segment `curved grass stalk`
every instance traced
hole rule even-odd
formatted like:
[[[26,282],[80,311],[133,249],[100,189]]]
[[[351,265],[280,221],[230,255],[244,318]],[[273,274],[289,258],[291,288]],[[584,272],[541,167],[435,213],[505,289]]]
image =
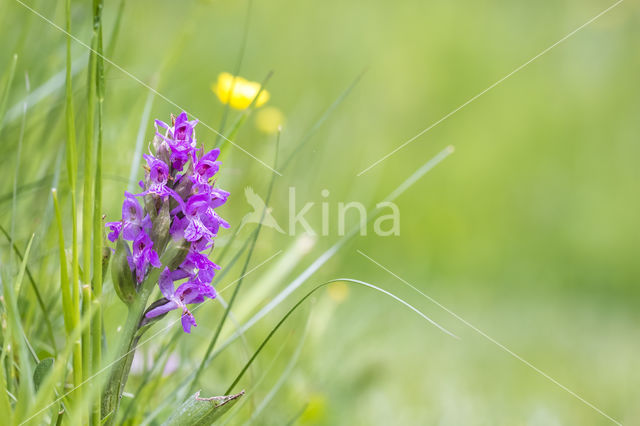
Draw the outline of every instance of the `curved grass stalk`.
[[[428,322],[452,337],[458,339],[458,337],[428,317],[419,310],[407,302],[392,293],[374,285],[363,281],[349,278],[339,278],[330,280],[315,287],[307,293],[291,308],[287,312],[283,317],[269,333],[260,345],[251,358],[245,365],[224,394],[229,394],[241,379],[247,370],[257,357],[262,350],[277,331],[282,325],[300,305],[318,290],[332,283],[339,282],[344,282],[358,284],[375,290],[385,295],[390,297],[416,313]]]
[[[246,322],[240,331],[233,335],[221,346],[219,350],[223,349],[230,344],[241,334],[245,332],[282,302],[308,279],[339,251],[345,244],[359,233],[359,227],[355,226],[332,246],[320,256],[295,279],[266,305],[251,318]],[[390,202],[395,200],[423,176],[441,162],[453,152],[453,147],[447,147],[427,162],[417,170],[388,195],[384,200]],[[374,220],[380,212],[380,209],[376,208],[367,212],[368,223]],[[218,354],[214,353],[211,358],[212,359]]]
[[[293,370],[298,360],[305,342],[305,339],[308,331],[310,316],[307,320],[305,328],[297,345],[292,356],[277,381],[268,392],[259,405],[253,412],[250,419],[244,424],[247,426],[258,419],[262,411],[266,408],[273,398],[283,385]]]

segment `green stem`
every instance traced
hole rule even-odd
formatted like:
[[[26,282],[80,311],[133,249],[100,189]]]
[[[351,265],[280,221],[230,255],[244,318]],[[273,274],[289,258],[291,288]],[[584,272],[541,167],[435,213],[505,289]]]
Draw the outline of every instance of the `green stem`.
[[[148,328],[139,330],[139,326],[149,299],[159,278],[161,272],[165,267],[153,268],[143,283],[140,284],[138,293],[132,304],[128,306],[128,312],[126,321],[122,328],[120,339],[114,357],[113,366],[103,394],[101,404],[103,424],[107,426],[115,424],[120,400],[126,383],[138,340]],[[175,250],[167,249],[163,255],[161,261],[163,265],[170,265],[169,260],[174,259],[176,255]],[[178,246],[177,250],[183,250]]]
[[[66,77],[65,110],[67,141],[67,171],[69,182],[71,201],[72,241],[71,279],[72,299],[72,309],[71,314],[72,322],[77,326],[80,321],[80,302],[79,269],[78,228],[77,200],[76,195],[77,182],[76,178],[78,165],[76,141],[75,120],[73,102],[71,51],[71,39],[67,36],[66,51]],[[77,339],[73,343],[73,373],[74,383],[76,387],[81,385],[83,376],[82,359],[82,349],[81,340]],[[65,10],[66,20],[66,32],[71,34],[70,0],[66,0]]]
[[[92,352],[92,361],[93,369],[92,374],[100,370],[102,358],[102,316],[100,303],[103,281],[102,273],[103,243],[103,225],[101,216],[102,206],[102,161],[103,127],[104,79],[104,65],[102,57],[102,26],[101,22],[102,0],[94,0],[94,22],[97,21],[97,73],[96,78],[98,134],[96,154],[94,196],[93,227],[93,277],[92,302],[96,311],[91,324]],[[100,392],[96,392],[97,398],[94,405],[92,415],[93,425],[99,425],[101,420],[101,403]]]
[[[58,201],[56,189],[52,189],[53,202],[58,229],[58,233],[60,257],[60,278],[62,302],[65,329],[67,337],[71,334],[75,326],[73,323],[72,314],[73,309],[72,304],[71,294],[69,286],[68,268],[65,248],[63,227],[61,214]]]

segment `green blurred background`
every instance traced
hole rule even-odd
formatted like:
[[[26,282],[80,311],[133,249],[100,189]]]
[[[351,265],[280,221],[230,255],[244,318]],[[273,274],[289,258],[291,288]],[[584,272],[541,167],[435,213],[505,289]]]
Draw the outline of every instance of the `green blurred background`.
[[[251,266],[256,266],[280,250],[299,254],[288,263],[275,260],[245,278],[238,321],[246,320],[340,238],[335,227],[338,202],[358,201],[372,207],[425,162],[449,144],[457,151],[396,200],[401,213],[400,236],[365,236],[351,241],[287,300],[217,358],[200,385],[206,395],[222,392],[256,346],[305,289],[331,278],[355,277],[394,292],[461,337],[455,341],[392,300],[365,288],[340,286],[319,295],[278,334],[242,386],[255,390],[229,424],[247,421],[279,379],[283,384],[254,424],[284,424],[303,409],[299,424],[606,425],[612,422],[356,252],[360,250],[624,425],[640,424],[640,229],[637,224],[640,213],[640,7],[631,0],[623,2],[368,172],[356,174],[613,4],[606,1],[361,1],[308,2],[227,0],[173,1],[127,0],[121,30],[109,59],[215,129],[224,110],[210,88],[221,71],[233,72],[241,49],[246,15],[250,4],[248,35],[240,75],[259,82],[272,70],[269,105],[279,108],[286,117],[280,148],[285,158],[330,105],[366,69],[364,76],[321,126],[276,183],[272,204],[274,218],[286,225],[289,187],[296,187],[297,204],[316,202],[307,219],[319,230],[323,200],[330,205],[330,236],[318,236],[311,251],[294,248],[298,238],[263,229]],[[3,75],[14,53],[18,54],[17,70],[2,134],[2,226],[11,227],[13,177],[17,170],[18,198],[15,228],[19,246],[36,232],[36,245],[30,266],[42,276],[57,276],[57,242],[52,228],[49,189],[56,184],[64,195],[66,176],[56,176],[64,151],[64,84],[28,106],[19,161],[17,157],[27,73],[32,101],[38,88],[64,69],[64,34],[13,0],[0,1],[0,67]],[[104,209],[110,221],[117,217],[135,149],[135,139],[150,91],[113,66],[108,66],[106,87]],[[271,172],[231,144],[223,143],[224,165],[217,182],[234,195],[220,213],[234,226],[251,210],[242,193],[247,186],[264,197]],[[150,411],[199,360],[223,310],[214,301],[197,312],[198,329],[177,341],[178,371],[163,378],[158,393],[147,397]],[[259,132],[252,115],[234,142],[269,164],[272,160],[276,137]],[[87,49],[75,42],[78,132],[82,143]],[[88,44],[91,10],[88,2],[73,1],[73,34]],[[64,25],[63,2],[30,0],[26,3],[57,24]],[[155,95],[150,116],[167,120],[178,108]],[[104,15],[107,46],[119,2],[106,0]],[[106,323],[115,328],[122,309],[112,296]],[[212,147],[217,135],[199,125],[198,140]],[[47,283],[47,299],[59,309],[55,282]],[[236,265],[219,288],[236,279],[241,269]],[[145,126],[145,144],[154,135],[151,120]],[[267,287],[267,299],[251,297]],[[165,336],[140,351],[156,349]],[[295,350],[304,336],[298,361]],[[249,227],[238,234],[246,239]]]

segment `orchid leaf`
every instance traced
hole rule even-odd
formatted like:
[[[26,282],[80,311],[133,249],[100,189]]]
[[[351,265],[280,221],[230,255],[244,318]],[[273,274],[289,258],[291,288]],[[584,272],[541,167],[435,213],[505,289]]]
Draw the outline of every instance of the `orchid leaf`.
[[[211,425],[223,415],[244,395],[244,391],[237,394],[206,398],[201,398],[198,391],[186,400],[164,424],[164,426],[200,426]]]

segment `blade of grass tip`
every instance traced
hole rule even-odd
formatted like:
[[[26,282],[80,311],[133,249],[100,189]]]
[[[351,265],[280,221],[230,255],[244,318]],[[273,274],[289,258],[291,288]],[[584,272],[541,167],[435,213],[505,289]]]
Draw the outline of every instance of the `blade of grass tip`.
[[[237,77],[240,73],[243,60],[245,54],[248,37],[250,19],[253,0],[248,0],[243,29],[242,37],[239,51],[233,73],[233,80],[229,91],[230,95],[234,91]],[[229,102],[224,104],[223,112],[220,124],[218,127],[218,133],[215,140],[215,146],[218,146],[221,141],[221,138],[224,131],[230,108]]]
[[[67,172],[69,183],[71,203],[72,240],[71,279],[72,301],[73,308],[71,317],[73,322],[77,327],[80,321],[80,287],[78,233],[78,221],[76,192],[77,188],[77,180],[78,160],[73,99],[71,56],[71,37],[66,38],[66,74],[65,97],[65,119],[67,139],[66,143],[67,153]],[[74,385],[78,386],[82,381],[83,374],[82,359],[82,340],[73,340],[73,369]],[[65,1],[65,24],[67,33],[71,34],[71,12],[70,0]]]
[[[262,318],[286,299],[291,293],[299,287],[329,260],[350,240],[359,234],[359,225],[353,228],[320,256],[285,288],[266,305],[244,324],[239,333],[233,335],[221,346],[220,350],[224,349],[227,345],[233,342],[237,338],[239,334],[244,333]],[[390,202],[395,200],[414,184],[423,176],[450,155],[453,151],[453,147],[448,146],[418,169],[385,198],[384,200]],[[368,223],[375,219],[381,210],[376,208],[367,212]]]
[[[291,161],[311,139],[313,135],[317,132],[322,125],[337,108],[342,103],[355,87],[366,73],[366,69],[356,76],[356,77],[351,83],[325,111],[305,134],[295,148],[283,163],[282,168],[285,169],[289,165]]]
[[[122,18],[126,1],[125,0],[121,0],[119,4],[115,19],[111,33],[110,40],[106,50],[107,54],[105,55],[109,58],[112,58],[114,53],[116,44],[120,33]]]
[[[13,105],[8,109],[4,118],[4,125],[11,124],[21,116],[22,112],[22,104],[26,101],[28,110],[30,110],[53,94],[57,94],[59,90],[65,83],[66,69],[62,69],[55,74],[39,86],[34,89],[26,98],[20,100]],[[71,71],[73,77],[82,71],[86,65],[85,60],[77,59],[72,62]]]
[[[269,341],[271,338],[282,325],[301,304],[318,290],[332,283],[341,282],[356,284],[364,286],[375,290],[397,301],[417,314],[431,324],[452,337],[458,339],[458,337],[444,328],[428,317],[419,310],[404,300],[385,290],[372,284],[359,280],[347,278],[341,278],[339,279],[334,279],[318,285],[308,292],[292,307],[288,311],[270,332],[260,345],[253,355],[251,359],[247,362],[234,381],[225,392],[224,394],[229,394],[238,383],[246,371]]]
[[[250,419],[244,425],[248,425],[256,421],[262,412],[272,400],[288,378],[297,362],[302,351],[306,336],[308,332],[310,315],[309,315],[306,322],[305,328],[297,345],[293,354],[279,378],[263,399],[257,408],[253,412]]]
[[[136,176],[139,171],[146,128],[149,121],[154,98],[155,98],[155,92],[149,90],[144,106],[136,138],[135,149],[131,164],[128,182],[128,186],[127,190],[134,193],[136,185]],[[157,81],[157,76],[153,79]]]
[[[91,308],[93,298],[91,285],[92,279],[93,238],[99,238],[93,235],[93,222],[95,165],[94,161],[95,147],[95,132],[97,84],[97,65],[98,31],[100,23],[100,10],[98,6],[98,1],[94,0],[92,8],[92,27],[91,48],[89,52],[87,91],[87,113],[85,129],[86,131],[84,153],[84,175],[82,221],[82,253],[83,259],[82,266],[83,270],[82,283],[82,311],[84,316]],[[83,380],[91,376],[94,369],[92,363],[92,327],[88,327],[83,331],[82,338]],[[88,423],[88,419],[83,419],[82,423]]]
[[[2,94],[2,98],[0,98],[0,132],[2,129],[3,125],[10,91],[13,81],[18,58],[18,54],[14,54],[10,65],[8,69],[3,78],[5,82]]]
[[[29,267],[27,265],[26,270],[26,274],[32,289],[33,289],[38,305],[42,311],[44,321],[52,344],[55,352],[57,355],[57,350],[55,344],[55,337],[48,309],[45,305],[41,294]],[[21,263],[24,259],[23,255],[17,246],[16,243],[11,241],[10,236],[6,229],[0,224],[0,230],[7,240],[12,246],[12,248]]]
[[[102,157],[103,135],[103,108],[105,92],[104,66],[103,55],[102,18],[103,0],[94,0],[94,23],[97,27],[96,89],[97,101],[97,139],[94,188],[93,237],[93,281],[92,302],[96,311],[91,329],[92,349],[92,374],[99,370],[102,362],[102,315],[100,301],[102,294],[103,279],[102,274],[103,248],[103,237],[104,229],[102,217]],[[94,426],[100,424],[101,418],[101,401],[100,392],[97,392],[97,398],[94,404],[92,413]]]
[[[18,358],[20,365],[20,377],[25,379],[19,381],[18,394],[18,401],[15,407],[16,416],[20,417],[27,411],[29,403],[33,400],[34,390],[32,379],[32,368],[27,348],[22,338],[24,335],[17,303],[13,289],[20,286],[25,273],[27,262],[34,236],[31,236],[25,252],[24,258],[21,265],[13,286],[7,285],[3,285],[5,305],[7,310],[7,317],[8,321],[7,328],[13,342],[13,347],[17,349]]]
[[[285,425],[286,426],[292,426],[297,423],[307,409],[310,403],[306,402],[291,418]]]
[[[216,142],[215,147],[219,147],[225,141],[233,141],[242,125],[251,114],[253,112],[255,104],[264,90],[268,82],[273,75],[273,71],[270,71],[260,85],[260,87],[254,98],[252,100],[248,107],[243,110],[233,125],[229,134],[223,141]],[[218,131],[217,133],[220,138],[222,138],[222,132]]]
[[[227,317],[235,301],[243,282],[243,278],[248,268],[259,234],[270,199],[274,185],[276,173],[272,173],[265,202],[265,205],[261,214],[261,218],[250,246],[249,251],[242,270],[239,281],[235,287],[227,307],[224,312],[223,316],[208,346],[202,361],[197,369],[191,384],[188,388],[190,394],[197,385],[198,380],[209,357],[218,339]],[[273,168],[276,170],[278,166],[280,132],[278,132],[276,140],[275,155]]]
[[[55,216],[54,213],[53,199],[52,197],[46,201],[46,206],[43,213],[44,218],[41,222],[39,231],[36,231],[36,235],[47,235],[52,228],[52,224]],[[64,146],[59,146],[55,161],[54,170],[55,170],[50,183],[50,188],[57,188],[60,184],[60,177],[62,170],[62,161],[64,157]],[[36,239],[34,248],[40,248],[37,240]],[[54,299],[49,303],[56,304],[56,300]],[[53,237],[55,240],[56,236],[55,231],[53,231]],[[48,240],[43,237],[44,242]]]

